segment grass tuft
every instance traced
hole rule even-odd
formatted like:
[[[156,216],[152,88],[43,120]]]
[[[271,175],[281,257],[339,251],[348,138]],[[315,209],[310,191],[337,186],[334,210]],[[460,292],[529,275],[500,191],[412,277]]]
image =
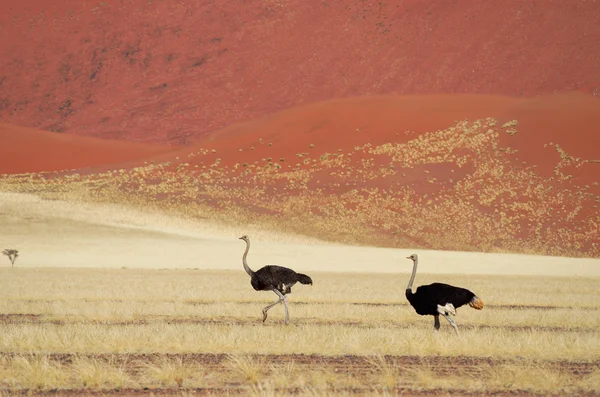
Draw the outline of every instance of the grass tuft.
[[[203,376],[201,369],[197,368],[185,362],[182,357],[176,357],[172,358],[168,357],[163,357],[158,361],[144,364],[144,381],[151,385],[157,385],[163,387],[169,387],[171,386],[184,387],[186,382],[194,378],[202,378]]]
[[[15,388],[32,389],[44,390],[58,388],[62,387],[68,384],[69,376],[63,369],[61,364],[50,360],[46,355],[20,355],[13,358],[10,363],[7,373],[8,377],[3,380],[11,385]]]
[[[232,372],[238,378],[240,382],[252,385],[257,385],[265,376],[265,364],[262,359],[248,355],[229,354],[228,356],[228,365],[227,365]]]
[[[373,380],[373,384],[379,385],[385,390],[389,389],[393,389],[397,384],[397,380],[400,376],[400,371],[398,367],[392,363],[387,361],[385,357],[381,355],[376,355],[367,359],[369,365],[372,369],[375,375]]]
[[[93,358],[76,358],[71,366],[71,370],[74,376],[78,380],[75,382],[80,384],[82,388],[91,389],[119,389],[127,386],[131,384],[129,377],[124,368],[116,363],[103,361]]]

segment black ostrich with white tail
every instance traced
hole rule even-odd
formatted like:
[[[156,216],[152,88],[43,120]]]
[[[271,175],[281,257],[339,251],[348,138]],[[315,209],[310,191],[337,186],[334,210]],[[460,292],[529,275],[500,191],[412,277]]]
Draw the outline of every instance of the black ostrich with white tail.
[[[466,304],[478,310],[483,309],[483,301],[472,292],[464,288],[454,286],[442,283],[434,283],[427,285],[419,286],[414,294],[412,291],[412,286],[416,273],[418,262],[418,256],[414,254],[406,258],[413,260],[413,269],[411,277],[406,290],[406,297],[417,313],[421,315],[434,315],[434,327],[436,331],[440,328],[439,314],[444,316],[449,322],[455,330],[457,335],[459,335],[458,327],[450,315],[456,315],[456,309]]]
[[[245,235],[239,238],[246,242],[246,248],[242,259],[244,268],[251,278],[251,284],[255,291],[273,291],[278,295],[279,299],[263,308],[263,323],[267,318],[267,313],[269,309],[278,304],[283,302],[285,307],[285,325],[289,324],[289,318],[288,303],[286,294],[291,293],[291,287],[297,283],[312,285],[312,279],[305,274],[297,273],[293,270],[288,268],[275,265],[267,265],[255,272],[251,270],[246,261],[250,246],[249,236]]]

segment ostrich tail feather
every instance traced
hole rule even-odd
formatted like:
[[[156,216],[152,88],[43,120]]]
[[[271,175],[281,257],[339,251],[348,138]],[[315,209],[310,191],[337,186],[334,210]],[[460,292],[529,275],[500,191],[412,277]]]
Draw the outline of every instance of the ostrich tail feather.
[[[307,284],[312,285],[313,283],[311,278],[305,274],[297,273],[297,280],[302,284]]]
[[[469,303],[470,306],[477,310],[481,310],[483,308],[484,304],[483,301],[479,298],[480,297],[474,296]]]

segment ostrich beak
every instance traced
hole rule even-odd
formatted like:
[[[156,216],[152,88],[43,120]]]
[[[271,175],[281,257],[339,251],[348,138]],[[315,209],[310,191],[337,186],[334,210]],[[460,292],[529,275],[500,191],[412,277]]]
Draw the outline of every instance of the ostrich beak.
[[[410,257],[406,257],[406,259],[412,259],[412,257],[408,256]]]

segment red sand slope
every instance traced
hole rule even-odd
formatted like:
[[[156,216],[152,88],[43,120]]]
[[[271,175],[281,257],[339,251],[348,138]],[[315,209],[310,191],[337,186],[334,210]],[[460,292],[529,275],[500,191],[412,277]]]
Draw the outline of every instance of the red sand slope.
[[[0,121],[35,128],[134,141],[187,143],[199,136],[234,123],[261,117],[296,105],[337,98],[387,94],[471,93],[516,96],[530,96],[582,89],[600,96],[600,1],[457,1],[435,0],[332,1],[312,0],[265,1],[127,1],[85,2],[77,0],[5,0],[0,3]]]
[[[122,163],[141,159],[174,149],[173,147],[104,140],[90,137],[82,137],[36,130],[0,123],[0,174],[30,173],[34,172],[66,170]]]
[[[198,157],[188,158],[187,154],[202,148],[217,151],[206,156],[219,157],[224,165],[246,162],[252,163],[266,157],[293,159],[297,153],[305,151],[312,144],[311,154],[336,153],[340,148],[345,154],[357,146],[405,142],[417,138],[420,134],[450,127],[458,120],[494,117],[502,124],[514,120],[518,121],[516,134],[500,134],[500,143],[518,151],[511,159],[516,165],[536,165],[536,173],[550,177],[561,156],[555,151],[558,144],[569,156],[589,160],[600,160],[600,101],[587,94],[573,92],[531,99],[472,95],[398,96],[355,98],[317,103],[289,109],[256,121],[234,125],[209,135],[197,144],[152,159],[158,161],[187,162],[193,164],[206,160]],[[574,166],[574,179],[582,183],[589,183],[600,179],[600,163],[591,162]]]
[[[343,99],[296,107],[256,121],[234,125],[206,136],[197,143],[165,153],[150,154],[123,167],[105,159],[102,163],[112,163],[108,168],[128,168],[125,173],[101,173],[107,166],[93,167],[85,171],[86,188],[109,200],[124,202],[130,197],[134,203],[235,224],[257,223],[272,229],[300,233],[337,241],[395,247],[514,252],[600,257],[600,135],[600,101],[585,93],[573,93],[530,99],[473,95],[397,96]],[[45,150],[34,157],[48,164],[62,159]],[[60,175],[50,175],[49,183],[60,183]]]
[[[460,250],[502,251],[577,256],[600,256],[600,137],[597,131],[600,124],[600,101],[581,92],[532,99],[454,95],[360,98],[324,102],[290,109],[257,121],[235,125],[209,135],[199,143],[162,155],[150,157],[156,166],[133,168],[127,176],[104,175],[90,176],[101,181],[101,190],[112,182],[121,201],[121,192],[130,191],[136,198],[147,197],[150,203],[200,216],[244,223],[259,223],[273,229],[286,230],[338,241],[386,246]]]

